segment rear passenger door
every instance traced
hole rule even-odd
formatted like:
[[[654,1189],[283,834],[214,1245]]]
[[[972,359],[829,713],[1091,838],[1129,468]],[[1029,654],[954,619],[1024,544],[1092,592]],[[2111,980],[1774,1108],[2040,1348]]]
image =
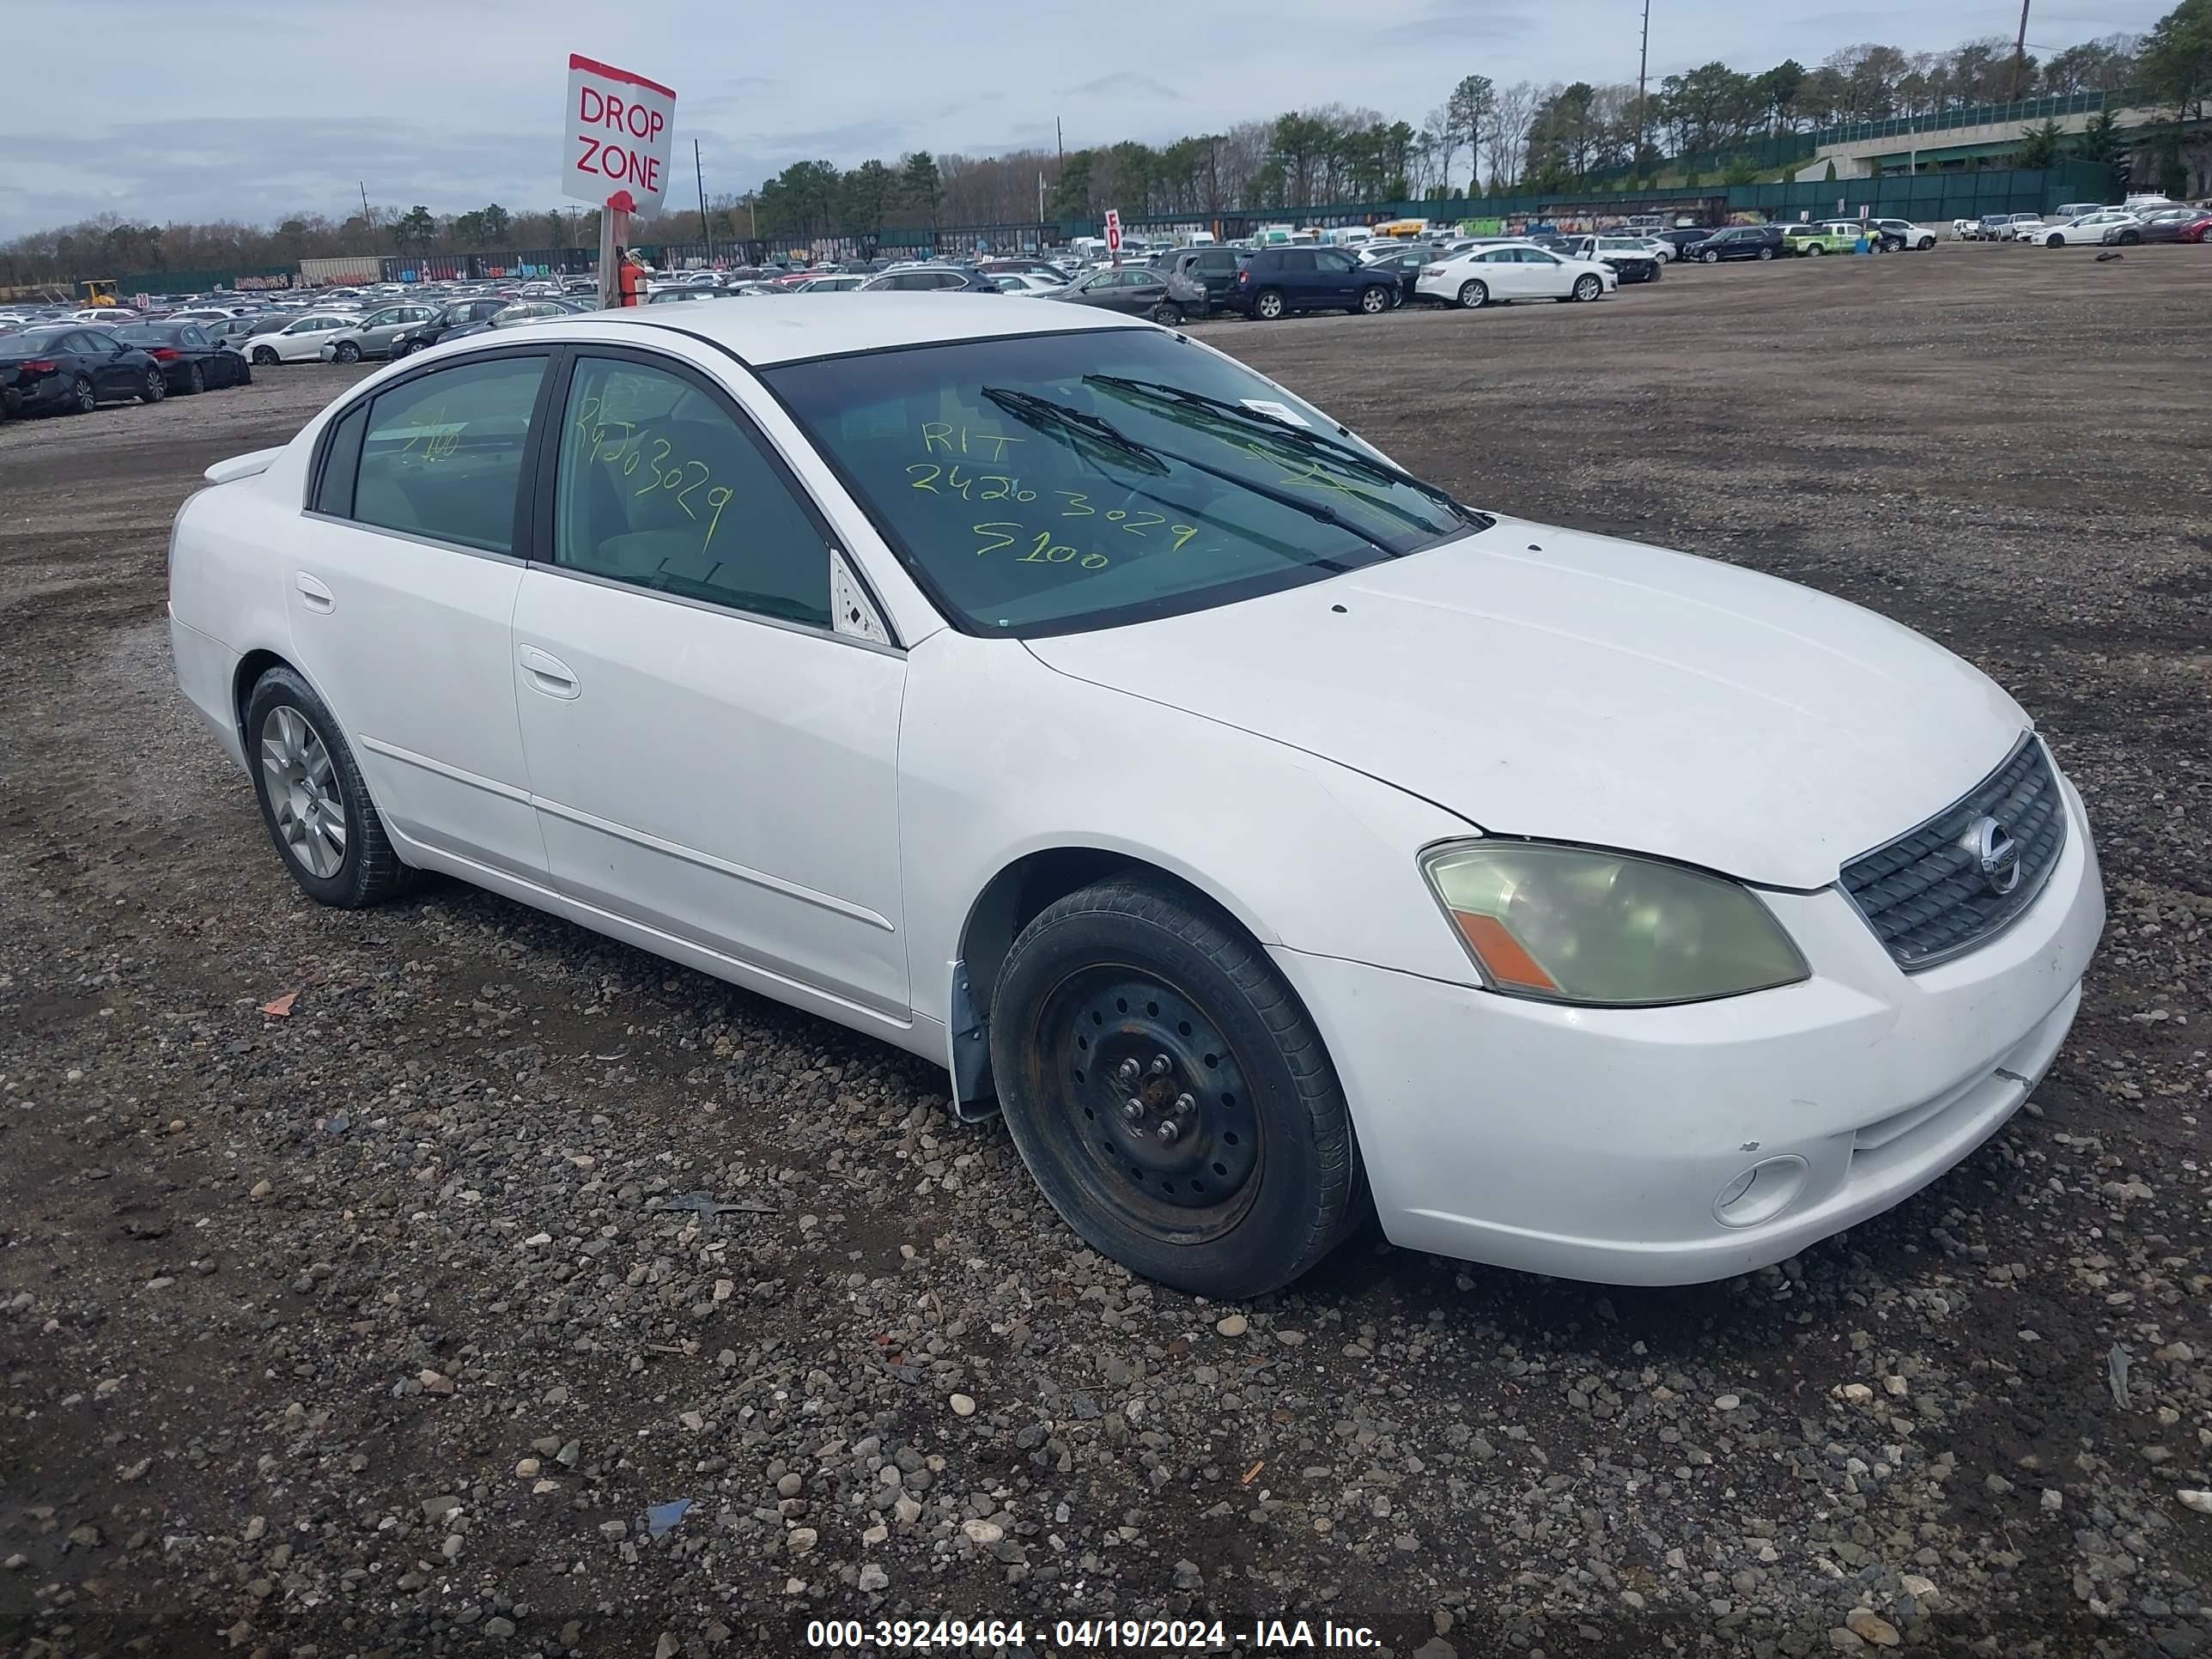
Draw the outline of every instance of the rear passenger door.
[[[1277,255],[1279,282],[1290,309],[1311,309],[1326,307],[1330,302],[1326,297],[1327,287],[1317,266],[1314,249],[1284,249]]]
[[[346,408],[319,438],[307,502],[283,571],[295,661],[321,693],[346,732],[386,823],[407,842],[437,851],[464,867],[543,883],[544,853],[528,797],[510,665],[512,617],[525,566],[528,520],[520,505],[550,359],[543,349],[485,354],[405,375]]]
[[[551,477],[538,507],[541,559],[524,577],[515,613],[512,699],[516,703],[553,882],[572,899],[644,929],[742,965],[775,995],[798,987],[901,1022],[908,1013],[896,824],[896,749],[906,659],[889,641],[841,635],[831,621],[832,540],[825,519],[736,402],[698,367],[644,349],[577,347],[559,421],[539,451]]]

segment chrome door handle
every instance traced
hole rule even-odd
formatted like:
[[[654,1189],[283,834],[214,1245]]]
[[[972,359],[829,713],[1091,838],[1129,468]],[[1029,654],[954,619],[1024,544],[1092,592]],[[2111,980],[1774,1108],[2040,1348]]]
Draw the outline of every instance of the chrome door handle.
[[[304,572],[296,572],[294,583],[307,609],[321,613],[330,613],[334,608],[334,598],[330,589],[318,579]]]
[[[533,646],[522,646],[518,650],[518,663],[533,689],[546,696],[564,700],[575,699],[580,694],[581,687],[572,672],[557,659]]]

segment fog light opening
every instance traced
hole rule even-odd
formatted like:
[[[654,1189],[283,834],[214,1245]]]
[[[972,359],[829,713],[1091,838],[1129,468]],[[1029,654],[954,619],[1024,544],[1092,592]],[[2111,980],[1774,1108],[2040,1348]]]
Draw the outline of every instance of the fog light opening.
[[[1808,1168],[1806,1160],[1792,1154],[1767,1158],[1742,1171],[1723,1188],[1713,1205],[1713,1216],[1722,1224],[1734,1229],[1759,1225],[1778,1216],[1796,1200],[1805,1186]]]

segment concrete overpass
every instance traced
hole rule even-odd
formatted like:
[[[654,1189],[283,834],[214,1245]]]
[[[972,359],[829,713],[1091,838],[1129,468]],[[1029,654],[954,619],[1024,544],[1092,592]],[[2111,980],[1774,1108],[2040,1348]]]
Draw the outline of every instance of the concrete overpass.
[[[1929,125],[1917,131],[1907,121],[1873,124],[1882,130],[1867,136],[1848,136],[1822,145],[1792,176],[1798,182],[1824,181],[1832,163],[1838,180],[1876,177],[1893,168],[1903,172],[1919,163],[1965,161],[1975,157],[2012,153],[2028,131],[2054,121],[2063,134],[2079,134],[2086,131],[2100,112],[2085,110],[1985,122],[1972,125]],[[2117,107],[2110,111],[2116,126],[2123,130],[2156,125],[2167,118],[2164,112],[2152,107]]]

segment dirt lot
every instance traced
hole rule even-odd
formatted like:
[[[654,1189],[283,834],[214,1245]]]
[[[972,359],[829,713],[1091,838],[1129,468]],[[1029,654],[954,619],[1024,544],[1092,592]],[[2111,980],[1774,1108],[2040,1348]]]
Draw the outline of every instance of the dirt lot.
[[[1235,1310],[1152,1290],[1079,1249],[1036,1198],[999,1126],[952,1123],[942,1074],[875,1044],[455,884],[364,915],[312,908],[279,870],[251,799],[173,692],[161,615],[166,526],[210,460],[287,438],[352,372],[267,369],[253,388],[0,430],[0,1651],[30,1654],[775,1654],[800,1650],[807,1618],[1022,1617],[1034,1652],[1060,1619],[1202,1612],[1249,1653],[1258,1618],[1371,1625],[1400,1656],[1947,1653],[2185,1656],[2212,1650],[2212,1519],[2177,1496],[2212,1484],[2208,1178],[2199,1163],[2212,942],[2210,248],[2131,250],[2124,262],[1991,246],[1686,272],[1606,304],[1206,329],[1470,501],[1752,564],[1874,606],[1970,657],[2031,708],[2089,800],[2112,914],[2073,1039],[2027,1111],[1958,1171],[1888,1217],[1747,1280],[1664,1293],[1540,1282],[1357,1241],[1291,1295]],[[669,1201],[703,1192],[740,1206],[716,1217]],[[689,1499],[664,1532],[647,1507]]]

